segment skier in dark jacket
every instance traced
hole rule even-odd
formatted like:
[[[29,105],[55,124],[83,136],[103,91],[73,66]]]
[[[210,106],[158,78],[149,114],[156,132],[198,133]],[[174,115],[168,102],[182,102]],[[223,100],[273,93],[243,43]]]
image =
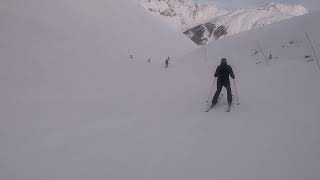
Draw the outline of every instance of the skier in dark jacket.
[[[170,59],[170,57],[168,57],[165,61],[165,68],[168,68]]]
[[[213,98],[211,107],[215,106],[217,102],[223,86],[227,89],[227,94],[228,106],[230,109],[230,107],[232,103],[232,95],[230,83],[229,78],[230,75],[232,79],[235,79],[235,77],[232,69],[230,65],[227,64],[227,60],[224,58],[221,59],[221,64],[218,66],[214,75],[217,79],[217,89]]]

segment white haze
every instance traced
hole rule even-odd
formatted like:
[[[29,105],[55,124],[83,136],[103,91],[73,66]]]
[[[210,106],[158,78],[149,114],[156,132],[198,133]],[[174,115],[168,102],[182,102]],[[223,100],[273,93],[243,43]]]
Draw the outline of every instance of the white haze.
[[[315,12],[256,30],[230,37],[207,45],[207,49],[197,48],[184,36],[172,31],[130,0],[1,0],[0,6],[0,180],[194,180],[198,179],[229,180],[320,180],[320,95],[320,74],[315,58],[304,33],[308,31],[318,56],[320,47],[320,14]],[[216,108],[208,113],[204,112],[213,77],[213,73],[222,57],[226,57],[235,70],[240,106],[236,105],[236,96],[230,113],[224,112],[226,101],[225,92]],[[266,55],[272,54],[274,58],[266,63],[261,53],[254,55],[258,39]],[[172,55],[169,68],[164,70],[163,61],[168,55]],[[134,60],[128,58],[131,51],[135,56]],[[151,63],[146,62],[149,56],[153,57]]]

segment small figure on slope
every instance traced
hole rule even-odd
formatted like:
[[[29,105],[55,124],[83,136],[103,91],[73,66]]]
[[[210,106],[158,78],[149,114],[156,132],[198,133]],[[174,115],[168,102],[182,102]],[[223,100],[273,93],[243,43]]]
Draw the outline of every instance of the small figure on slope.
[[[218,66],[214,75],[217,80],[217,89],[214,96],[212,100],[212,103],[210,108],[212,108],[216,105],[220,94],[223,86],[227,89],[227,94],[228,106],[226,110],[226,111],[230,111],[230,109],[232,102],[232,94],[229,77],[230,75],[232,79],[235,79],[235,77],[231,66],[227,64],[227,62],[226,58],[222,58],[221,60],[221,64]]]
[[[165,61],[165,68],[168,68],[170,59],[169,55],[168,57]]]

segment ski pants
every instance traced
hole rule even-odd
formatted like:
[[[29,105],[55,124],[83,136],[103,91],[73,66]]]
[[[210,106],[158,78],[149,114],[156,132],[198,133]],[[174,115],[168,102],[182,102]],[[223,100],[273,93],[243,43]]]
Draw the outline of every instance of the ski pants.
[[[232,102],[232,94],[231,89],[230,82],[222,83],[218,81],[217,84],[217,89],[214,96],[212,100],[212,104],[215,105],[217,102],[223,86],[225,87],[227,91],[227,95],[228,105],[230,106]]]

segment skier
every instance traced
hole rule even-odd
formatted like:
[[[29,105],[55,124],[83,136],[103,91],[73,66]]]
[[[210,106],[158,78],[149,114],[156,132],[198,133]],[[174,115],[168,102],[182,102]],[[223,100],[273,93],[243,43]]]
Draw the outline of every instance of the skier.
[[[133,59],[133,55],[131,54],[130,54],[130,59],[134,60]]]
[[[169,55],[168,57],[165,61],[165,68],[168,68],[170,59]]]
[[[223,85],[227,90],[227,94],[228,106],[226,111],[230,111],[230,109],[232,102],[232,95],[229,77],[230,75],[232,79],[235,79],[235,77],[231,66],[227,64],[227,62],[226,58],[222,58],[221,60],[221,64],[217,67],[215,74],[214,73],[215,78],[219,78],[217,80],[217,89],[214,96],[212,100],[212,103],[210,108],[212,108],[217,104],[218,98],[221,92]]]
[[[150,57],[147,62],[150,63],[151,61]]]

